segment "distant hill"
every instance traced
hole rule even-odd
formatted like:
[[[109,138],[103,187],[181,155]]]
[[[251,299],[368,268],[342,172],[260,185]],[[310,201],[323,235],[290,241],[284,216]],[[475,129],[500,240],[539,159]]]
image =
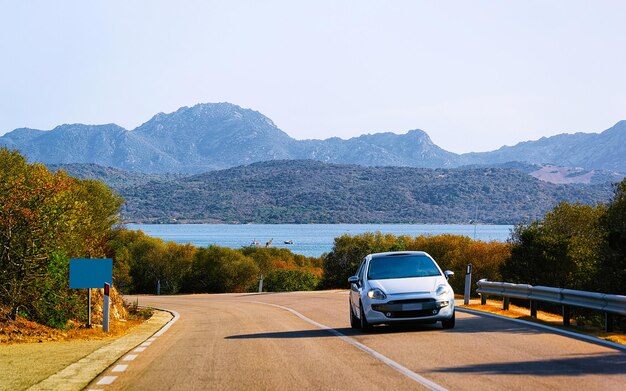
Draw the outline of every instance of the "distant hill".
[[[159,113],[142,125],[131,131],[113,124],[103,125],[61,125],[49,131],[21,128],[0,136],[0,144],[20,151],[31,160],[48,164],[91,163],[131,171],[151,173],[198,173],[249,164],[254,162],[286,159],[295,160],[308,159],[331,163],[371,166],[399,166],[429,168],[450,168],[464,166],[496,166],[516,162],[526,165],[553,166],[599,172],[590,175],[611,180],[620,176],[613,172],[626,173],[626,120],[599,134],[587,133],[565,134],[505,147],[492,152],[457,154],[446,151],[434,144],[423,130],[411,130],[405,134],[383,133],[363,135],[345,140],[338,138],[322,140],[295,140],[278,128],[271,120],[260,113],[228,103],[214,103],[184,107],[170,114]],[[590,178],[580,177],[582,181],[594,183]]]
[[[505,146],[495,151],[480,153],[470,153],[461,155],[461,164],[494,164],[515,161],[539,164],[547,164],[564,167],[617,171],[618,172],[626,173],[626,121],[620,121],[609,129],[599,134],[591,133],[562,134],[534,141],[527,141],[511,146]]]
[[[140,174],[80,165],[66,166],[71,175],[103,180],[116,189],[127,200],[122,210],[124,219],[133,222],[296,223],[467,223],[474,218],[478,207],[478,223],[511,224],[530,221],[540,217],[560,201],[579,202],[590,204],[608,201],[613,193],[609,185],[556,185],[540,181],[514,169],[479,168],[471,169],[427,169],[403,167],[370,167],[330,164],[313,161],[287,161],[283,160],[258,163],[191,176],[168,176]]]

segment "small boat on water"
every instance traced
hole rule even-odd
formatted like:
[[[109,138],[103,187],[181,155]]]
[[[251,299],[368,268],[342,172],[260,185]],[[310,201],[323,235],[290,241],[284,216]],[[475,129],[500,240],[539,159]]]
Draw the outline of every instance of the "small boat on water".
[[[293,240],[286,240],[285,239],[284,244],[290,245],[294,244]]]

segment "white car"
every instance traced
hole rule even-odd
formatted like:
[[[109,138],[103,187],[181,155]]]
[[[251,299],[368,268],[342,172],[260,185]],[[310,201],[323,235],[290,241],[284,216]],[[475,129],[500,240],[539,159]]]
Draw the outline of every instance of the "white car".
[[[389,324],[395,322],[417,322],[434,323],[440,320],[444,330],[455,327],[454,293],[447,279],[454,274],[451,270],[443,272],[430,255],[420,251],[405,251],[370,254],[363,259],[355,275],[347,280],[351,284],[350,295],[350,314],[351,326],[367,331],[375,324]]]

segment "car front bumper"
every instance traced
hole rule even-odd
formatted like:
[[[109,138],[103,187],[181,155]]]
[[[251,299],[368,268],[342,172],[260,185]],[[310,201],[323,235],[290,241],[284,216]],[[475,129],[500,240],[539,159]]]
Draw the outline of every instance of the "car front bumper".
[[[367,300],[363,301],[365,315],[368,323],[375,324],[379,324],[403,321],[437,321],[450,319],[454,313],[454,302],[453,298],[431,297],[425,297],[406,297],[383,300]]]

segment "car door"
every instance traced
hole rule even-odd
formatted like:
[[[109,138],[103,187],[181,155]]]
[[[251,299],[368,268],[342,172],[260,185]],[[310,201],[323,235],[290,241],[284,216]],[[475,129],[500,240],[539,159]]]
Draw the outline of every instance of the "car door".
[[[359,306],[360,296],[363,285],[363,280],[366,258],[363,258],[355,275],[359,278],[359,284],[352,283],[350,289],[350,298],[351,304],[354,312],[358,317],[359,311]]]

